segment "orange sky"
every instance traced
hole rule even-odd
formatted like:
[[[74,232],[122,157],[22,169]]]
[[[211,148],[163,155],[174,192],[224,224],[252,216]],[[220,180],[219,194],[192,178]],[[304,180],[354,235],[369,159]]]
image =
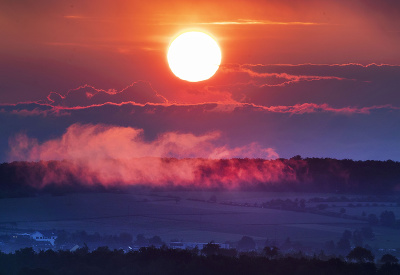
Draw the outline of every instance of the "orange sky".
[[[26,118],[36,116],[38,125],[57,124],[59,134],[73,123],[102,123],[137,127],[153,134],[168,131],[187,131],[199,134],[222,129],[232,138],[232,148],[254,142],[275,148],[280,155],[289,156],[304,152],[309,155],[337,156],[337,151],[347,157],[348,148],[356,148],[353,154],[363,158],[399,158],[388,144],[398,144],[398,118],[391,116],[400,109],[400,98],[398,94],[400,67],[400,2],[396,0],[330,0],[196,1],[192,0],[146,1],[7,0],[0,0],[0,121],[9,125],[0,137],[0,148],[7,148],[10,135],[30,127],[34,135],[45,137],[53,136],[50,130],[42,131]],[[174,76],[168,66],[166,57],[168,44],[178,33],[189,29],[203,30],[213,35],[222,49],[222,66],[211,79],[197,83],[183,81]],[[162,124],[156,124],[165,119],[163,111],[175,118]],[[211,108],[215,117],[201,118]],[[104,110],[112,109],[116,113],[96,112],[97,108]],[[197,123],[180,121],[190,118],[196,119]],[[237,124],[251,128],[245,133]],[[298,141],[292,140],[294,136],[305,136]],[[195,108],[196,116],[187,116]],[[328,116],[332,124],[324,123]],[[309,113],[315,116],[310,123]],[[99,91],[99,95],[92,98],[92,94]],[[120,105],[109,107],[109,102]],[[373,147],[375,154],[368,154]]]
[[[172,37],[183,30],[190,29],[206,30],[215,36],[222,49],[223,58],[222,65],[231,64],[298,64],[307,63],[322,64],[363,63],[381,63],[396,64],[400,63],[398,21],[397,13],[383,3],[377,4],[373,1],[300,1],[195,1],[97,1],[93,2],[73,1],[2,1],[0,12],[0,33],[3,38],[0,47],[0,56],[6,57],[15,56],[15,61],[19,60],[28,63],[52,61],[70,66],[64,70],[73,70],[77,67],[111,80],[109,86],[104,88],[122,88],[136,80],[147,80],[152,82],[156,89],[168,86],[173,92],[164,91],[170,100],[182,103],[225,100],[225,97],[202,97],[196,98],[178,90],[188,90],[187,83],[183,83],[172,76],[166,61],[166,51]],[[219,73],[206,85],[223,84],[232,80]],[[197,89],[204,86],[195,84],[188,89]]]
[[[15,55],[41,59],[49,59],[101,72],[108,70],[111,77],[122,77],[126,79],[125,73],[135,77],[151,78],[151,73],[162,74],[161,78],[170,77],[165,58],[166,48],[172,37],[181,30],[193,28],[207,30],[217,38],[223,50],[223,63],[255,64],[344,63],[352,62],[365,63],[400,63],[398,26],[396,14],[380,14],[392,10],[382,6],[382,11],[376,11],[376,7],[355,0],[350,4],[345,1],[255,1],[176,1],[96,1],[96,3],[79,1],[2,1],[0,12],[0,33],[3,38],[0,47],[2,55]]]

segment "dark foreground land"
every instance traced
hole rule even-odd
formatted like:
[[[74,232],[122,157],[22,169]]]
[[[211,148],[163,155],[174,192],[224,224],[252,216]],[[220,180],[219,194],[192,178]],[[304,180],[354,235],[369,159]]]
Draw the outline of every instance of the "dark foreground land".
[[[119,185],[108,187],[99,184],[87,185],[68,170],[69,161],[0,164],[0,232],[10,243],[0,239],[0,275],[41,274],[220,274],[385,274],[400,274],[400,267],[397,262],[399,256],[400,202],[399,192],[400,174],[400,162],[362,161],[323,159],[303,159],[297,157],[287,160],[234,159],[230,160],[203,160],[198,172],[199,180],[210,182],[210,189],[202,189],[178,186],[156,189],[138,187],[130,188]],[[127,247],[134,245],[132,236],[159,236],[166,241],[178,239],[184,242],[206,243],[212,240],[240,250],[238,243],[243,236],[249,236],[255,241],[251,252],[209,254],[194,250],[175,250],[165,247],[158,249],[150,247],[128,252]],[[292,175],[282,180],[239,182],[237,190],[225,190],[215,179],[228,178],[239,179],[244,167],[252,167],[262,175],[269,174],[274,167],[281,167],[282,175]],[[88,240],[93,236],[115,235],[126,231],[131,237],[127,244],[112,246],[118,250],[111,250]],[[54,245],[41,251],[27,233],[47,230],[57,233],[58,237]],[[261,253],[263,245],[281,245],[284,252],[301,251],[305,254],[294,256],[288,254],[278,257],[267,257]],[[353,247],[364,247],[372,252],[377,258],[359,261],[345,258]],[[43,188],[38,187],[49,172],[62,175],[66,182],[50,182]],[[21,237],[26,235],[33,248],[19,249],[28,245],[17,242]],[[163,159],[165,165],[198,160]],[[395,255],[386,263],[378,260],[388,253]],[[330,257],[313,257],[323,249]],[[63,245],[67,249],[78,246],[76,251],[61,251]],[[66,240],[57,231],[68,232]],[[86,237],[80,239],[72,238],[76,235]]]
[[[121,274],[189,274],[193,275],[198,274],[268,274],[291,275],[302,274],[306,275],[319,274],[332,275],[361,274],[365,275],[382,274],[400,274],[400,265],[392,263],[387,263],[377,266],[373,263],[349,262],[336,258],[325,261],[315,258],[296,258],[288,257],[273,259],[258,255],[244,254],[237,256],[215,255],[204,256],[192,250],[176,250],[165,248],[142,248],[138,251],[125,253],[120,250],[111,251],[103,246],[90,253],[83,248],[73,252],[61,251],[55,252],[51,250],[44,252],[36,253],[30,248],[20,250],[13,254],[0,253],[0,274],[7,275],[17,275],[38,274],[42,275],[57,274],[72,274],[77,275],[82,274],[112,274],[116,275]]]

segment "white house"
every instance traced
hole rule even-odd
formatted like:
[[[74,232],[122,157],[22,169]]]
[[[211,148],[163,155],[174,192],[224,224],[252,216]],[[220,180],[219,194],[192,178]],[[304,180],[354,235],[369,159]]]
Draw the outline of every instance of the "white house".
[[[53,245],[54,245],[54,243],[57,238],[57,236],[52,233],[48,235],[45,235],[37,231],[36,232],[30,235],[30,238],[36,241],[49,242]]]

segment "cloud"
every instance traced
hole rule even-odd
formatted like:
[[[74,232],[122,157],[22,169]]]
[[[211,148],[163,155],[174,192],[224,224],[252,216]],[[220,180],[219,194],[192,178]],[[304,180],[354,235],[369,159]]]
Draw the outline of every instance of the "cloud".
[[[69,127],[78,122],[85,125],[113,125],[137,129],[143,129],[142,134],[143,142],[153,142],[165,133],[190,133],[196,137],[205,136],[218,131],[219,137],[208,141],[221,149],[207,152],[219,156],[226,147],[232,156],[245,156],[245,154],[234,153],[234,148],[253,148],[255,152],[261,148],[274,148],[280,157],[291,157],[295,155],[363,159],[378,159],[385,160],[389,158],[396,160],[400,158],[399,151],[392,149],[398,147],[400,132],[398,122],[400,118],[400,111],[398,107],[387,105],[363,107],[335,107],[324,104],[307,103],[287,106],[283,105],[265,106],[249,103],[225,104],[210,103],[206,104],[156,104],[110,103],[85,107],[57,107],[35,104],[0,106],[0,120],[3,126],[0,132],[0,161],[7,161],[5,153],[10,150],[8,140],[20,132],[37,139],[39,145],[58,136],[62,136]],[[47,115],[40,114],[22,115],[22,109],[33,110],[40,110]],[[255,143],[260,146],[245,147]],[[244,153],[251,149],[242,149]]]
[[[325,112],[331,112],[331,113],[348,115],[355,114],[370,114],[371,111],[383,109],[392,110],[400,110],[400,107],[395,107],[389,104],[385,105],[378,105],[366,107],[359,108],[350,106],[341,108],[334,108],[326,104],[321,104],[306,103],[302,104],[297,104],[293,106],[269,106],[271,107],[252,105],[256,108],[259,108],[263,110],[271,112],[284,113],[288,113],[293,115],[298,114],[296,115],[308,113]]]
[[[240,64],[242,65],[234,64],[228,64],[227,66],[233,69],[241,70],[246,69],[251,71],[254,73],[273,73],[280,74],[285,73],[290,75],[309,76],[334,76],[339,78],[352,79],[356,79],[362,81],[368,81],[380,79],[386,77],[391,77],[400,70],[400,65],[388,64],[378,64],[374,63],[366,64],[353,63],[335,64],[309,64]]]
[[[21,133],[10,140],[10,160],[41,161],[43,176],[39,182],[33,182],[37,186],[42,186],[52,183],[67,183],[67,178],[72,175],[81,182],[90,184],[99,183],[106,186],[120,184],[127,185],[146,184],[154,186],[165,186],[169,184],[176,186],[186,185],[200,187],[210,187],[223,186],[227,188],[236,188],[244,182],[271,182],[275,183],[287,179],[295,181],[296,177],[294,172],[286,171],[288,167],[280,163],[270,163],[264,160],[252,161],[245,166],[241,165],[239,160],[231,160],[230,158],[248,157],[253,158],[273,159],[278,158],[278,154],[271,148],[264,148],[255,142],[246,146],[231,148],[225,145],[220,146],[216,144],[220,138],[220,133],[215,132],[199,135],[188,133],[167,132],[160,135],[153,141],[144,141],[143,130],[130,127],[123,127],[104,125],[89,125],[75,124],[70,126],[60,138],[51,139],[41,143]],[[63,160],[53,165],[42,161]],[[222,166],[219,160],[212,160],[226,158],[226,165]]]
[[[73,76],[74,80],[59,87],[79,87],[64,93],[67,88],[55,89],[56,83],[61,83],[66,80],[50,77],[50,81],[41,81],[39,89],[37,84],[24,81],[12,81],[12,76],[5,75],[5,88],[9,93],[6,98],[11,98],[17,91],[22,89],[26,99],[31,98],[36,94],[36,102],[63,107],[81,107],[104,104],[108,102],[113,103],[134,102],[139,104],[175,102],[181,104],[191,104],[212,102],[227,103],[249,103],[266,106],[290,106],[307,103],[326,104],[338,108],[342,108],[350,106],[365,107],[390,104],[400,106],[397,88],[400,84],[398,76],[400,72],[400,66],[381,64],[364,64],[347,64],[244,64],[223,64],[215,78],[203,83],[190,84],[178,82],[174,84],[167,82],[154,82],[138,81],[125,88],[121,88],[116,84],[106,84],[90,85],[81,83],[98,83],[94,81],[84,82],[77,80],[82,78]],[[49,70],[49,76],[55,71],[61,76],[66,73],[46,64],[42,65]],[[70,68],[69,72],[80,72],[82,76],[86,73]],[[35,68],[31,68],[33,76],[36,80]],[[44,91],[53,91],[50,95],[45,96]],[[87,78],[103,79],[104,78],[92,76]],[[15,68],[13,75],[17,75],[17,69]]]
[[[45,117],[68,116],[73,112],[79,110],[86,111],[112,107],[123,109],[132,114],[137,112],[149,115],[159,114],[161,110],[165,110],[169,109],[173,112],[178,112],[189,113],[194,111],[202,113],[210,112],[213,113],[230,113],[242,110],[249,112],[285,113],[293,115],[298,115],[308,113],[320,113],[325,112],[329,113],[346,115],[357,114],[369,114],[373,111],[380,110],[399,110],[400,107],[394,106],[390,104],[380,105],[375,105],[364,107],[350,106],[338,107],[334,107],[328,104],[305,103],[292,105],[274,105],[270,106],[258,105],[253,103],[231,102],[215,102],[196,104],[158,103],[150,103],[142,104],[131,102],[112,103],[112,102],[101,103],[83,106],[76,106],[70,102],[65,106],[59,105],[62,100],[60,95],[56,93],[51,93],[48,99],[54,106],[47,103],[42,103],[34,102],[30,103],[8,104],[0,104],[0,108],[1,112],[11,115],[24,116],[41,116]],[[82,96],[85,89],[80,87],[78,89]],[[95,88],[86,86],[91,91]]]
[[[199,23],[197,24],[204,25],[306,25],[304,26],[313,25],[324,25],[327,23],[307,22],[281,22],[265,20],[244,19],[237,19],[239,20],[227,21],[223,21],[205,22]]]
[[[108,74],[102,74],[87,69],[83,66],[76,65],[74,62],[62,62],[52,59],[47,56],[40,59],[27,56],[16,58],[11,55],[2,55],[0,67],[1,74],[0,79],[1,84],[0,103],[6,103],[31,102],[46,99],[46,97],[52,90],[62,95],[67,91],[72,88],[83,86],[88,83],[95,84],[105,90],[112,88],[122,89],[121,83],[131,83],[116,80],[112,72]],[[78,60],[85,60],[83,57]]]
[[[214,140],[221,150],[212,152],[216,156],[224,156],[225,145],[231,154],[235,148],[245,148],[254,142],[263,148],[273,147],[279,156],[288,157],[296,155],[364,159],[399,159],[398,151],[391,149],[399,146],[400,132],[398,124],[400,101],[398,94],[400,66],[383,64],[277,64],[273,65],[251,64],[226,64],[214,81],[178,86],[159,85],[156,91],[148,82],[136,82],[124,89],[99,89],[106,86],[79,85],[66,94],[52,93],[46,98],[33,102],[0,105],[0,120],[3,126],[0,132],[0,160],[4,161],[8,146],[8,138],[21,131],[38,139],[39,144],[62,134],[70,126],[76,123],[87,124],[104,124],[143,129],[143,138],[149,143],[164,133],[189,133],[198,136],[220,131],[221,137]],[[159,94],[169,96],[167,100]]]
[[[232,99],[239,102],[265,106],[291,106],[309,103],[321,105],[327,104],[336,108],[346,108],[351,105],[361,108],[382,105],[400,106],[400,100],[398,93],[400,69],[400,65],[374,64],[363,65],[350,63],[329,65],[325,64],[277,64],[273,65],[253,64],[226,64],[222,67],[222,71],[231,82],[220,86],[211,87],[208,89],[229,90],[232,95]]]
[[[158,93],[151,87],[150,83],[141,81],[142,82],[136,82],[132,84],[120,91],[111,90],[107,91],[95,88],[89,85],[84,85],[72,90],[68,91],[66,95],[61,95],[55,92],[50,93],[47,98],[49,104],[53,106],[72,107],[82,107],[94,105],[98,105],[108,103],[115,103],[132,102],[140,104],[151,103],[167,103],[167,99]]]
[[[139,112],[149,115],[159,115],[161,110],[168,110],[172,112],[183,113],[199,112],[199,114],[204,113],[230,113],[245,110],[249,112],[284,113],[292,115],[299,115],[309,113],[329,113],[341,115],[362,114],[366,115],[371,113],[371,111],[382,110],[399,110],[400,108],[390,104],[382,105],[376,105],[365,107],[350,106],[340,107],[334,107],[327,104],[305,103],[286,106],[284,105],[266,106],[249,103],[242,103],[238,102],[232,103],[213,103],[191,104],[176,104],[172,103],[158,104],[138,104],[133,102],[113,103],[108,102],[103,104],[97,104],[86,106],[74,106],[70,107],[58,106],[52,106],[45,104],[34,103],[26,104],[16,104],[0,105],[0,111],[10,115],[23,116],[41,116],[45,117],[70,116],[72,112],[80,110],[90,113],[95,110],[113,108],[115,112],[118,109],[123,109],[131,114]]]
[[[63,110],[62,108],[58,108],[50,105],[41,101],[36,102],[27,102],[15,104],[0,104],[0,111],[6,114],[21,116],[23,117],[34,116],[41,116],[45,117],[50,116],[57,116],[68,115],[68,112]]]
[[[214,142],[220,138],[220,133],[216,132],[212,132],[197,136],[191,133],[187,133],[169,132],[160,134],[156,140],[150,141],[145,141],[142,129],[137,129],[130,127],[111,126],[99,124],[95,125],[91,124],[72,124],[60,138],[50,140],[40,144],[37,140],[28,138],[26,135],[18,135],[13,139],[10,140],[10,160],[21,160],[36,161],[43,160],[82,159],[88,160],[109,158],[116,159],[123,159],[149,157],[166,158],[164,157],[185,158],[231,158],[240,157],[263,158],[271,159],[279,157],[273,149],[260,147],[256,142],[243,147],[233,148],[226,146],[216,146]]]
[[[301,71],[295,72],[298,74],[292,74],[285,72],[276,72],[270,71],[264,72],[256,67],[259,65],[248,65],[230,64],[226,64],[220,68],[224,73],[243,73],[248,75],[252,80],[255,78],[257,79],[256,83],[260,82],[260,87],[269,86],[284,86],[288,84],[304,81],[332,80],[355,80],[353,79],[348,79],[343,77],[339,77],[330,75],[317,75],[301,74]]]
[[[23,174],[19,175],[22,180],[26,180],[30,185],[36,188],[42,188],[48,185],[59,185],[68,186],[80,184],[85,185],[101,185],[105,187],[125,186],[180,187],[202,189],[215,188],[232,190],[239,189],[257,188],[261,185],[266,186],[277,186],[283,183],[299,183],[296,171],[307,170],[307,164],[302,161],[297,161],[252,159],[230,159],[222,160],[206,159],[140,158],[138,159],[97,159],[90,161],[77,161],[67,160],[61,161],[21,162],[16,162],[12,164],[20,167]],[[307,174],[301,176],[302,183],[307,183]]]

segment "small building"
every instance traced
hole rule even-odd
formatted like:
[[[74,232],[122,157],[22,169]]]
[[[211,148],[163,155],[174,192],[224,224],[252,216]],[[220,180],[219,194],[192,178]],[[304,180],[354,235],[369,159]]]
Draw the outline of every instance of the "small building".
[[[57,238],[57,237],[54,233],[50,233],[45,235],[37,231],[30,235],[30,238],[36,241],[43,242],[49,242],[54,246],[55,241]]]

